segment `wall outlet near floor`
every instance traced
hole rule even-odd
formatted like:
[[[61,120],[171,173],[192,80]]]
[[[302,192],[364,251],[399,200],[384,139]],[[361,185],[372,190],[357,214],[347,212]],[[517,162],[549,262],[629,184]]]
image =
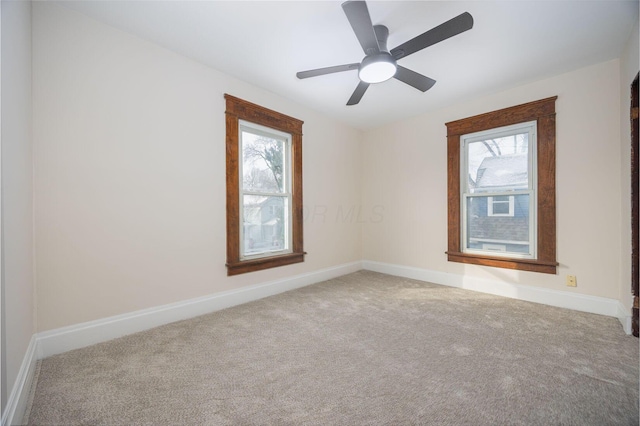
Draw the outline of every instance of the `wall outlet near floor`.
[[[575,275],[567,275],[566,280],[566,285],[570,287],[576,287],[577,285],[577,280]]]

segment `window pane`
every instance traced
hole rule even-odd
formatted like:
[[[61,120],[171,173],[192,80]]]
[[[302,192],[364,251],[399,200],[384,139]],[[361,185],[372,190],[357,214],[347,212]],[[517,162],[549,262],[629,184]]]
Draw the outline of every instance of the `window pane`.
[[[496,202],[494,198],[493,209],[493,213],[494,215],[503,214],[509,214],[509,203],[507,199],[507,202]]]
[[[288,250],[288,215],[288,198],[275,196],[267,197],[248,195],[243,196],[243,197],[243,256],[252,255],[273,251]]]
[[[490,139],[467,143],[468,167],[468,184],[469,192],[484,192],[527,189],[529,185],[528,168],[528,133],[523,133],[506,137]]]
[[[514,216],[489,216],[487,207],[490,197],[476,196],[467,198],[467,249],[473,249],[499,252],[528,254],[530,250],[529,225],[529,194],[514,195]],[[493,204],[494,214],[498,213],[496,209],[502,209],[504,205],[508,214],[509,203],[498,202]]]
[[[277,193],[285,192],[284,178],[285,176],[284,164],[285,142],[283,141],[252,133],[245,131],[241,131],[242,136],[243,186],[244,191],[255,191]]]

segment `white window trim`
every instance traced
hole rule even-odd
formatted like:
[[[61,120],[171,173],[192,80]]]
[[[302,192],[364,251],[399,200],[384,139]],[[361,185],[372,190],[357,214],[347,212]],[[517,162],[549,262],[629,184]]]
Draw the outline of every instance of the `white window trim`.
[[[292,135],[288,133],[243,120],[239,120],[238,137],[238,147],[239,157],[238,166],[240,187],[238,192],[239,196],[240,238],[240,260],[247,260],[273,256],[283,254],[293,253],[292,228],[292,181],[291,183],[292,161],[291,149],[292,143]],[[267,250],[245,256],[244,221],[244,195],[252,195],[268,197],[280,197],[285,198],[285,203],[287,223],[285,229],[285,249]],[[243,163],[244,156],[242,147],[243,143],[243,132],[251,133],[284,142],[285,146],[283,157],[284,192],[278,193],[255,191],[245,191],[243,187]]]
[[[537,255],[537,134],[537,120],[516,124],[463,135],[460,138],[460,179],[461,247],[463,253],[495,256],[511,258],[536,259]],[[467,208],[469,198],[480,196],[495,196],[510,195],[510,212],[512,212],[512,196],[520,194],[529,194],[529,253],[519,253],[501,252],[468,248],[467,243],[468,239]],[[495,138],[505,137],[521,133],[529,133],[528,142],[528,166],[529,186],[527,190],[517,191],[482,193],[473,193],[469,192],[468,171],[468,152],[466,148],[469,143]],[[496,216],[507,216],[505,215],[492,215]]]

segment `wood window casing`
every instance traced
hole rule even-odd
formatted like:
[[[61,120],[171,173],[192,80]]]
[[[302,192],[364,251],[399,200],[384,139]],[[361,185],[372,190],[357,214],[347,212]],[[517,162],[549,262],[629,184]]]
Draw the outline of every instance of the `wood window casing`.
[[[297,263],[303,262],[305,254],[303,247],[303,212],[302,189],[302,129],[303,121],[291,117],[229,95],[225,93],[226,107],[226,170],[227,256],[226,267],[229,276]],[[241,156],[239,149],[239,120],[257,124],[286,133],[291,134],[291,180],[292,202],[291,217],[292,249],[290,253],[251,259],[242,259],[240,251],[240,229],[241,225],[240,210],[240,188],[239,163]]]
[[[448,179],[448,249],[446,253],[449,261],[495,267],[553,274],[557,274],[556,247],[555,146],[556,137],[555,114],[556,96],[500,110],[446,123],[447,131]],[[536,259],[525,259],[501,257],[481,254],[462,253],[461,246],[460,164],[461,136],[468,134],[535,120],[537,124],[537,211],[538,225],[536,230],[538,250]]]

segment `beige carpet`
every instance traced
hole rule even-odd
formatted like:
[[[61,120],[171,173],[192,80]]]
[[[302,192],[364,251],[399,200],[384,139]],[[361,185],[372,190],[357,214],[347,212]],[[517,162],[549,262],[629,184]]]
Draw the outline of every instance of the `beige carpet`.
[[[346,276],[251,303],[45,359],[38,364],[37,382],[26,418],[29,424],[93,425],[457,425],[638,425],[638,340],[624,334],[617,319],[572,311],[362,271]]]

